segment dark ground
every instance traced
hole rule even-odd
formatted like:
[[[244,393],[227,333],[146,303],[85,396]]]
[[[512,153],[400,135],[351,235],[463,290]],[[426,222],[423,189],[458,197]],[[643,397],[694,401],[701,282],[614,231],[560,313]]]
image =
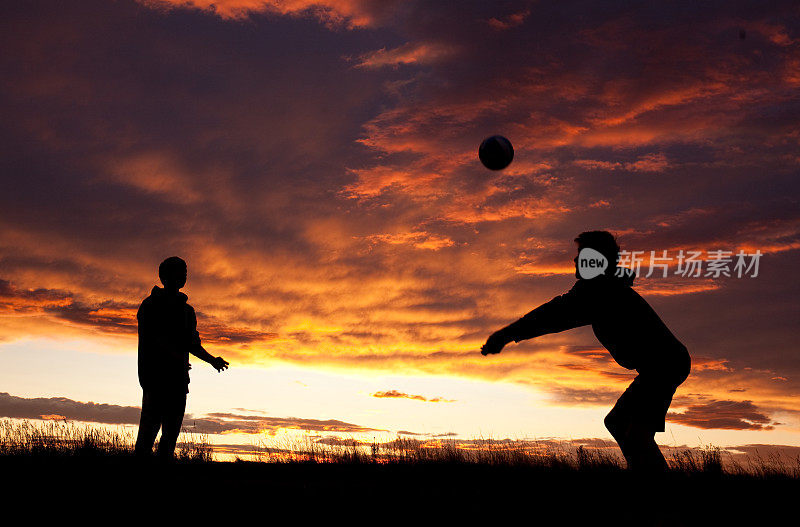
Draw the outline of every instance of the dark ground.
[[[341,523],[462,523],[505,522],[556,525],[746,525],[795,524],[800,480],[776,477],[769,479],[721,474],[671,473],[659,481],[642,479],[620,470],[559,470],[531,467],[495,466],[460,463],[403,464],[281,463],[202,463],[182,462],[166,465],[141,463],[131,457],[107,458],[0,456],[0,470],[5,488],[1,496],[5,513],[19,508],[61,522],[76,514],[89,518],[103,518],[110,522],[167,524],[202,521],[204,525],[210,522],[270,524],[287,517],[304,524],[313,520]]]

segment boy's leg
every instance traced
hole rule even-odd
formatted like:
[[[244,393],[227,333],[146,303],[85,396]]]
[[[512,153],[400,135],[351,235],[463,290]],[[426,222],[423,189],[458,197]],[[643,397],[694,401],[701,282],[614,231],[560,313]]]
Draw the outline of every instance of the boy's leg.
[[[636,390],[638,385],[638,376],[619,398],[604,420],[604,424],[618,444],[622,453],[630,467],[631,462],[629,458],[631,451],[628,438],[630,429],[634,420],[633,394]]]
[[[677,387],[689,376],[691,362],[687,352],[680,365],[663,371],[640,373],[622,395],[606,418],[606,425],[620,446],[629,468],[641,473],[659,473],[668,470],[668,465],[654,438],[655,432],[665,431],[665,418]]]
[[[637,423],[628,423],[624,425],[617,424],[607,419],[605,424],[618,444],[626,461],[628,468],[637,472],[657,473],[666,471],[668,466],[664,457],[654,439],[655,430]]]
[[[660,473],[665,472],[668,468],[667,463],[657,444],[654,439],[655,431],[648,427],[638,424],[634,424],[628,429],[625,440],[628,452],[626,458],[629,468],[634,471],[641,473]]]
[[[617,442],[629,468],[638,472],[662,472],[667,469],[667,463],[654,439],[658,427],[659,415],[666,413],[665,409],[661,412],[663,396],[660,392],[658,385],[653,383],[651,379],[638,375],[620,398],[604,420],[607,428]]]
[[[606,427],[609,431],[617,443],[629,468],[636,463],[637,456],[635,451],[636,441],[630,434],[630,430],[633,425],[629,422],[620,421],[620,415],[612,411],[612,413],[609,413],[604,422]]]
[[[162,434],[158,449],[158,454],[161,459],[172,459],[180,431],[185,410],[186,396],[185,394],[170,394],[164,406],[162,424]]]
[[[604,421],[605,426],[612,436],[617,442],[624,455],[626,450],[623,444],[625,439],[624,426],[615,418],[616,416],[613,411],[607,415]]]
[[[156,437],[161,426],[161,414],[158,403],[157,397],[154,393],[144,390],[143,395],[140,421],[135,448],[135,452],[137,456],[148,456],[152,454],[153,446]]]

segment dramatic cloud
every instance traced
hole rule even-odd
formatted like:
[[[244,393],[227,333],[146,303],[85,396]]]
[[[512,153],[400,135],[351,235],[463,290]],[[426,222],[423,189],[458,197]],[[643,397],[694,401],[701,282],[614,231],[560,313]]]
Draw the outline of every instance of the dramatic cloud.
[[[206,0],[137,0],[141,3],[156,9],[196,9],[219,16],[224,19],[243,19],[255,14],[268,14],[298,16],[309,16],[317,19],[327,25],[335,28],[340,26],[359,27],[374,24],[377,15],[389,10],[399,2],[395,0],[384,0],[377,2],[365,0]]]
[[[381,431],[386,431],[361,426],[333,419],[323,420],[289,417],[285,418],[243,415],[226,413],[212,413],[205,417],[196,418],[189,415],[184,418],[184,428],[197,433],[208,434],[240,433],[249,434],[259,434],[263,433],[274,434],[281,430],[294,430],[320,432],[334,432],[351,433]]]
[[[29,290],[18,289],[8,281],[0,279],[0,310],[8,313],[28,315],[47,315],[61,321],[110,334],[135,334],[137,330],[136,312],[139,304],[134,304],[107,300],[91,305],[86,304],[76,299],[73,293],[43,289]],[[246,344],[271,340],[277,336],[275,333],[263,332],[248,328],[239,328],[228,326],[203,313],[197,313],[199,328],[202,340],[207,343],[226,344]]]
[[[42,398],[23,398],[0,392],[0,417],[51,420],[71,420],[95,423],[128,425],[139,423],[140,407],[124,406],[75,401],[64,397]],[[273,434],[281,430],[293,430],[323,432],[344,432],[349,433],[383,431],[333,419],[324,420],[290,417],[275,417],[225,413],[212,413],[204,417],[195,417],[188,413],[184,418],[183,427],[193,432],[205,434],[243,433],[248,434],[268,433]]]
[[[439,397],[432,398],[419,395],[409,394],[394,390],[387,391],[380,391],[372,394],[373,397],[382,398],[402,398],[416,400],[426,402],[455,402],[455,400],[446,399]]]
[[[708,429],[757,430],[769,430],[773,428],[772,420],[758,409],[751,401],[714,400],[706,403],[690,405],[684,412],[680,413],[669,412],[666,418],[670,421],[693,427]]]
[[[0,416],[12,418],[35,419],[61,419],[110,424],[139,424],[140,407],[122,406],[89,402],[79,402],[64,397],[42,398],[21,398],[2,392],[0,396]]]
[[[452,52],[445,47],[426,44],[414,44],[409,43],[391,50],[382,49],[367,53],[359,57],[356,67],[365,68],[379,68],[387,66],[397,67],[401,65],[418,64],[426,64],[445,59]]]

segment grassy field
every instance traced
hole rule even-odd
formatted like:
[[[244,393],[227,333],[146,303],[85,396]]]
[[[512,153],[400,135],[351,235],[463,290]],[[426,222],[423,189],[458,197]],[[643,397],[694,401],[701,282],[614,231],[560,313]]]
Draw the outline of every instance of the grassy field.
[[[246,521],[288,513],[297,519],[334,519],[393,522],[466,521],[544,521],[570,525],[738,525],[753,521],[769,525],[782,510],[796,518],[795,498],[800,490],[800,464],[776,464],[769,460],[747,466],[723,466],[718,448],[673,454],[669,473],[657,480],[643,479],[625,471],[617,456],[589,449],[544,453],[515,448],[513,443],[485,441],[465,450],[445,441],[434,447],[410,439],[369,447],[353,443],[324,448],[310,444],[291,453],[283,449],[261,451],[261,461],[213,462],[211,447],[201,439],[181,443],[174,463],[143,462],[132,455],[133,436],[68,423],[0,421],[0,468],[6,488],[3,495],[8,506],[30,507],[30,500],[38,500],[53,510],[87,510],[96,515],[167,514],[177,518],[221,516]]]

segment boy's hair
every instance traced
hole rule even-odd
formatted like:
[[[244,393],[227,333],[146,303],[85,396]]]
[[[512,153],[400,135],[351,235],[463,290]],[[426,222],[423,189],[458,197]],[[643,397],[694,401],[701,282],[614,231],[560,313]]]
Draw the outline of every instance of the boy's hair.
[[[182,272],[187,269],[187,265],[184,260],[176,256],[172,256],[164,260],[159,266],[159,277],[163,282],[166,277],[172,277],[176,272]]]
[[[618,261],[620,249],[614,236],[610,233],[606,231],[587,231],[581,233],[573,240],[578,244],[578,248],[591,248],[596,250],[605,256],[609,262],[609,270],[613,273]]]

